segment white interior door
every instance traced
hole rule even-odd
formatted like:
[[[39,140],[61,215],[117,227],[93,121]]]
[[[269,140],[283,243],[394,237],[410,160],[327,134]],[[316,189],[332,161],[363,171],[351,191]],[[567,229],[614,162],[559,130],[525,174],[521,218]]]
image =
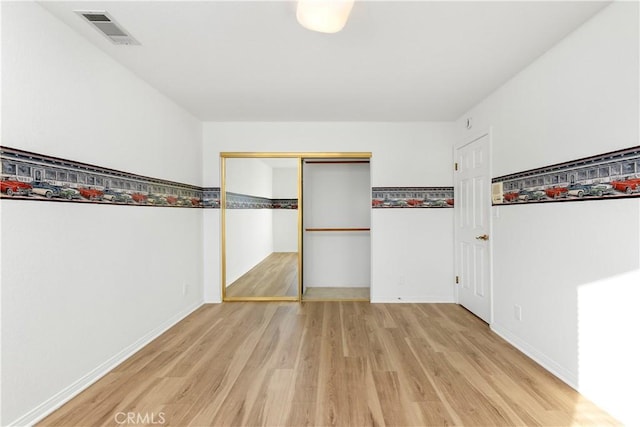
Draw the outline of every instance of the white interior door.
[[[491,276],[490,225],[491,189],[489,160],[490,156],[490,138],[487,134],[455,150],[457,169],[454,175],[456,222],[456,266],[458,286],[458,303],[488,323],[491,323]]]

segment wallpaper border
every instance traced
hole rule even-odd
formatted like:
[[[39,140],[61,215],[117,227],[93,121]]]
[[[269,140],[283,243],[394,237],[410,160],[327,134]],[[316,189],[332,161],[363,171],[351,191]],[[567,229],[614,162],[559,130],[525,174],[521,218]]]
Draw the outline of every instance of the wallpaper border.
[[[73,203],[90,203],[120,205],[157,206],[188,208],[196,208],[203,207],[203,188],[192,185],[140,175],[12,148],[0,145],[1,178],[0,199],[10,199],[51,201]]]
[[[8,147],[0,146],[1,178],[0,199],[7,199],[147,206],[185,208],[220,208],[220,187],[202,187],[135,174]],[[615,151],[497,177],[492,179],[492,193],[493,205],[518,205],[522,204],[612,199],[640,197],[640,146]],[[451,208],[454,204],[454,187],[373,187],[371,195],[373,209],[398,208]],[[297,199],[270,199],[228,192],[227,207],[231,209],[297,209]]]
[[[376,209],[399,208],[454,208],[454,187],[372,187],[372,208]]]
[[[298,199],[273,199],[249,195],[230,192],[226,192],[226,208],[229,209],[298,209]]]
[[[220,187],[201,187],[122,171],[8,147],[0,145],[1,183],[0,200],[24,200],[72,203],[90,203],[112,205],[187,208],[220,208]],[[372,208],[453,208],[453,187],[372,187]],[[272,199],[227,192],[227,209],[298,209],[298,199]]]
[[[543,167],[493,178],[492,183],[492,204],[501,206],[535,203],[563,202],[627,198],[640,196],[640,146],[628,148]]]

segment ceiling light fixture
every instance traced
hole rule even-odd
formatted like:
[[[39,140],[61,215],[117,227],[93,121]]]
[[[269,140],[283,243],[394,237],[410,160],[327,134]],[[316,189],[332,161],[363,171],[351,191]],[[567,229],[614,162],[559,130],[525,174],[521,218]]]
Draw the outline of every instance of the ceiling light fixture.
[[[299,23],[305,28],[314,31],[325,33],[336,33],[343,29],[347,21],[355,0],[298,0],[296,16]]]

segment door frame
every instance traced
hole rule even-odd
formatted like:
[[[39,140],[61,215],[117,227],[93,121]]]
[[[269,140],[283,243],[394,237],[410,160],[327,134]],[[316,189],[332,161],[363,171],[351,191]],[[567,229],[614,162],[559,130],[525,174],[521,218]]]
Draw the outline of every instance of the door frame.
[[[453,146],[453,152],[454,165],[457,161],[457,150],[473,143],[484,137],[488,137],[488,182],[491,183],[491,177],[493,169],[492,153],[493,151],[493,129],[490,125],[489,127],[481,130],[469,133]],[[493,286],[494,282],[493,261],[493,221],[494,213],[491,200],[492,194],[491,184],[487,190],[489,201],[489,214],[487,218],[490,238],[488,242],[489,266],[489,284],[488,284],[490,295],[489,325],[493,324],[494,316],[494,291]],[[460,285],[456,279],[461,276],[461,269],[458,230],[458,218],[460,214],[459,205],[454,202],[454,273],[456,280],[454,280],[455,286],[455,298],[456,304],[460,305],[459,292]],[[459,191],[456,173],[454,166],[454,201],[458,196]]]
[[[221,263],[220,267],[221,275],[221,298],[222,302],[233,301],[295,301],[302,302],[303,258],[303,205],[302,182],[302,165],[303,159],[350,159],[365,158],[369,159],[373,156],[371,152],[220,152],[220,221]],[[226,290],[226,167],[226,162],[227,158],[293,158],[298,159],[298,272],[298,297],[281,296],[275,297],[226,297]]]

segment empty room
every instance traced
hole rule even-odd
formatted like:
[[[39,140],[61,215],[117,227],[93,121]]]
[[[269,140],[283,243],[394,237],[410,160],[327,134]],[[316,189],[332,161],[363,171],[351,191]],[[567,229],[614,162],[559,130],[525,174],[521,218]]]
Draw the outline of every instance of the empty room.
[[[0,425],[5,426],[304,426],[575,426],[638,425],[637,396],[640,354],[635,331],[640,323],[640,6],[638,1],[110,1],[1,1],[0,282]]]

